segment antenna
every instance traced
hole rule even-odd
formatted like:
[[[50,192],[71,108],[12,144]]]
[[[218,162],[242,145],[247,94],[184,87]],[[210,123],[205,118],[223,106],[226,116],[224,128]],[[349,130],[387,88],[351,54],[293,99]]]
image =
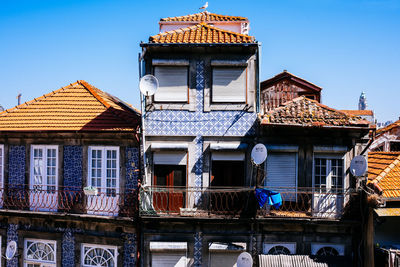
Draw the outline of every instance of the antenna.
[[[350,172],[351,172],[353,176],[358,177],[363,176],[365,173],[367,169],[367,161],[364,156],[363,156],[360,155],[353,158],[350,165]]]
[[[253,265],[253,260],[251,255],[247,252],[243,252],[238,256],[237,261],[237,267],[252,267]]]
[[[253,148],[251,152],[251,158],[253,162],[257,165],[259,165],[263,163],[266,160],[267,156],[267,149],[265,145],[261,143],[257,143]]]
[[[17,243],[15,241],[11,241],[7,244],[5,256],[7,260],[11,260],[14,256],[17,250]]]
[[[154,76],[149,74],[144,76],[140,79],[139,88],[140,90],[143,95],[148,96],[154,95],[157,90],[159,86],[159,84],[158,79]]]

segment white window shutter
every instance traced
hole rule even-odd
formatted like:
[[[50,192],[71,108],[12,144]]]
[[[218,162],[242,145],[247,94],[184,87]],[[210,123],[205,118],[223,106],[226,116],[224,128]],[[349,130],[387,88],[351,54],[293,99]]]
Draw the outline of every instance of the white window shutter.
[[[154,69],[154,74],[159,82],[159,87],[157,91],[154,96],[154,101],[167,102],[188,102],[188,67],[166,66],[155,66]]]
[[[295,195],[290,192],[296,192],[297,168],[297,157],[296,153],[286,153],[269,153],[267,160],[267,176],[265,181],[265,185],[267,189],[269,189],[283,193],[282,194],[282,198],[285,200],[294,200],[296,199]]]
[[[214,67],[212,75],[212,102],[246,102],[246,69],[243,67]]]
[[[186,165],[187,163],[187,153],[185,152],[176,152],[170,151],[172,152],[154,152],[153,157],[153,162],[154,164],[167,165]]]

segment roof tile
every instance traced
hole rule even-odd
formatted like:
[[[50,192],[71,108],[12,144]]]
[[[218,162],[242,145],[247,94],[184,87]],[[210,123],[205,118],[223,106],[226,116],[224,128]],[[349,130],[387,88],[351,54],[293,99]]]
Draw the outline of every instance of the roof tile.
[[[160,21],[167,22],[205,22],[224,21],[248,21],[247,17],[233,16],[221,15],[208,12],[209,11],[204,11],[199,13],[182,16],[170,17],[160,19]]]

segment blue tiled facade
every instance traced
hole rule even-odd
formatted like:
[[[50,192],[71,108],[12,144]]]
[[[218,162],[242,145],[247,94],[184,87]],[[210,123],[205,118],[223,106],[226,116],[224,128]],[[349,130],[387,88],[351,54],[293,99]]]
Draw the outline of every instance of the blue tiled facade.
[[[64,164],[64,185],[66,188],[71,187],[71,188],[78,187],[82,187],[83,165],[83,150],[82,146],[64,146],[64,160],[63,158]]]
[[[202,265],[202,255],[203,241],[203,237],[201,232],[197,232],[194,237],[194,266],[197,267],[201,267]]]
[[[125,267],[136,266],[136,258],[137,254],[136,241],[136,234],[130,233],[128,233],[124,235],[125,240],[124,243],[123,252],[124,250],[123,257],[123,266]]]
[[[18,241],[18,225],[16,224],[10,224],[8,225],[7,234],[7,244],[11,241],[15,241],[19,246]],[[18,258],[19,257],[15,256],[10,260],[7,260],[6,262],[6,266],[9,267],[18,267]],[[18,254],[17,252],[16,254]]]
[[[21,185],[25,184],[25,166],[26,162],[25,151],[25,146],[10,146],[9,151],[9,175],[8,182],[11,188],[13,189],[17,187],[16,185]]]
[[[139,149],[135,147],[127,147],[126,150],[126,181],[125,186],[126,190],[130,190],[135,189],[137,188],[137,184],[140,171],[140,163],[139,165],[140,158]]]
[[[71,267],[75,266],[75,238],[73,233],[71,229],[67,228],[63,234],[62,243],[62,267]]]
[[[256,119],[256,113],[243,111],[216,111],[204,112],[204,105],[205,71],[204,61],[201,60],[196,63],[196,112],[188,111],[166,110],[157,110],[147,113],[145,121],[146,135],[165,136],[238,136],[255,135],[255,130],[253,126]]]

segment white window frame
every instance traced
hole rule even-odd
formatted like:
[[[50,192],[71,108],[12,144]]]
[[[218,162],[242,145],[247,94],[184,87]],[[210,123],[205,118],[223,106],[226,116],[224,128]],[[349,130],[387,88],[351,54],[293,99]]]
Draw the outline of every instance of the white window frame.
[[[100,192],[106,192],[108,188],[113,189],[114,189],[117,194],[119,193],[120,171],[120,151],[118,146],[89,146],[88,151],[88,174],[87,185],[89,186],[93,186],[92,182],[92,151],[95,150],[101,150],[101,178],[100,176],[101,182],[101,187],[94,186],[94,187],[98,188],[99,193]],[[116,183],[115,188],[113,187],[107,187],[107,176],[106,153],[108,151],[116,151]],[[94,177],[97,178],[99,177]]]
[[[267,255],[270,249],[271,249],[276,246],[281,246],[287,248],[290,252],[291,255],[296,254],[296,242],[264,242],[263,245],[263,254]]]
[[[312,179],[312,183],[314,190],[320,191],[320,188],[316,188],[315,177],[315,159],[318,158],[327,159],[327,164],[326,169],[327,173],[326,180],[326,189],[325,187],[326,192],[329,192],[332,188],[332,175],[330,171],[328,173],[328,170],[330,170],[332,165],[331,160],[333,159],[337,159],[342,160],[343,164],[342,173],[343,182],[342,180],[342,188],[338,188],[339,190],[343,190],[343,193],[346,186],[346,155],[344,154],[324,153],[320,153],[316,152],[313,155]]]
[[[50,186],[54,186],[56,192],[58,189],[59,178],[58,176],[59,168],[58,170],[59,164],[58,145],[31,145],[30,170],[30,189],[34,189],[34,184],[35,186],[34,179],[34,150],[37,149],[42,149],[43,151],[43,160],[44,164],[43,167],[42,182],[41,186],[42,186],[41,190],[47,190],[49,185]],[[47,153],[47,149],[55,149],[56,153],[55,180],[55,185],[49,184],[48,185],[47,179],[48,175],[47,170],[47,161],[48,157]],[[43,180],[46,180],[44,184]],[[50,191],[54,191],[53,189]]]
[[[214,103],[247,103],[247,95],[248,87],[247,83],[248,83],[247,79],[248,73],[247,66],[212,66],[212,75],[211,102]],[[214,73],[215,70],[221,70],[224,69],[234,69],[239,70],[237,69],[242,69],[242,75],[244,75],[244,82],[243,87],[243,91],[242,91],[240,96],[238,95],[232,98],[233,97],[226,99],[221,99],[221,96],[215,96],[214,93],[215,88],[214,87],[214,82],[215,84],[214,78],[215,74]],[[227,85],[225,89],[229,90]]]
[[[344,256],[345,254],[345,248],[344,244],[326,243],[311,243],[311,255],[316,255],[319,250],[324,247],[329,247],[333,248],[338,251],[339,256]]]
[[[24,267],[28,266],[28,264],[40,264],[40,266],[57,266],[57,241],[53,240],[37,239],[30,238],[24,240]],[[28,242],[39,243],[52,244],[54,247],[54,260],[53,262],[49,261],[30,259],[29,260],[27,256],[28,249],[27,244]]]
[[[98,248],[103,249],[108,251],[113,250],[114,250],[114,255],[113,259],[114,263],[114,266],[117,267],[118,263],[117,258],[118,260],[118,250],[117,246],[103,245],[96,244],[82,243],[81,246],[81,266],[84,267],[92,267],[96,265],[88,265],[84,264],[85,260],[85,248],[95,249]]]

